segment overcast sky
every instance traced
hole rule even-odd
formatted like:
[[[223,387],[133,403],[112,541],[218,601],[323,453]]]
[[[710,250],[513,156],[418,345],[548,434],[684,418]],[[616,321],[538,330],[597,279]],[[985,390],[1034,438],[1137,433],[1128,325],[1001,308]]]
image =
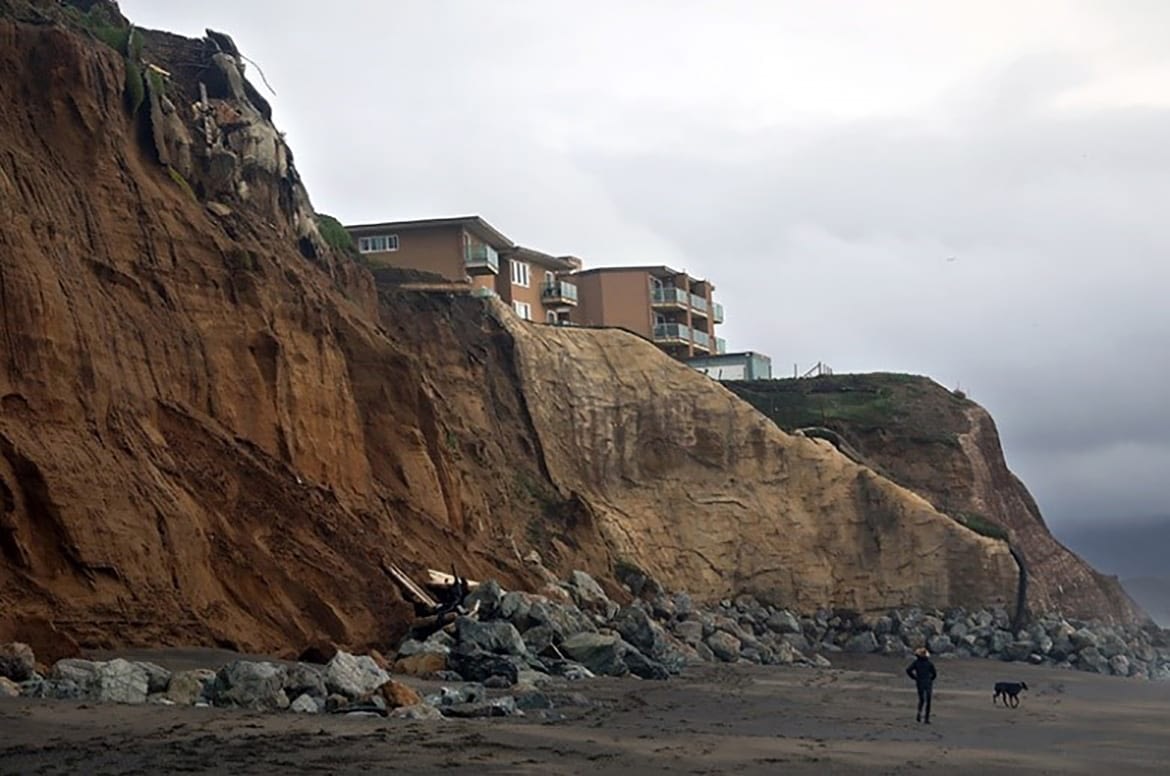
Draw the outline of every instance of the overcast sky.
[[[517,242],[542,250],[579,255],[590,265],[665,263],[711,279],[728,313],[723,332],[731,348],[764,351],[780,376],[824,360],[838,372],[886,370],[927,374],[987,406],[999,424],[1010,466],[1028,483],[1051,524],[1170,514],[1170,225],[1170,4],[1156,0],[1028,2],[922,0],[759,2],[660,0],[427,0],[300,2],[269,0],[122,0],[123,13],[140,25],[200,36],[205,26],[228,32],[272,82],[276,123],[287,132],[316,208],[352,222],[479,213]]]

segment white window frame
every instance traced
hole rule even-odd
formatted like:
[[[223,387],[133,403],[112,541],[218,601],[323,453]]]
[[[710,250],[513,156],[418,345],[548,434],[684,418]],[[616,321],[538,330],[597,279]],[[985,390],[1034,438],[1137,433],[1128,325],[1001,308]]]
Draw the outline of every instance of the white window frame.
[[[559,318],[558,313],[552,310],[548,310],[546,315],[546,319],[547,323],[554,324],[558,322]]]
[[[360,253],[392,252],[399,250],[399,239],[397,234],[385,234],[383,235],[371,235],[358,238],[358,247]]]
[[[530,303],[517,300],[513,302],[513,306],[516,313],[522,319],[531,321],[531,307]]]
[[[519,287],[528,288],[530,285],[530,268],[528,263],[511,260],[510,263],[511,280],[512,284]]]

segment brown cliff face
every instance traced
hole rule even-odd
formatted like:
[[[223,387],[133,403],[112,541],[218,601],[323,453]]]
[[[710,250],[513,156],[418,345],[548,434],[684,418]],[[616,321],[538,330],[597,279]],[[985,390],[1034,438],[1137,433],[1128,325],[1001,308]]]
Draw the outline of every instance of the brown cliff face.
[[[796,606],[991,603],[1015,596],[1015,569],[1003,546],[943,519],[922,501],[816,443],[789,438],[715,384],[639,342],[616,335],[500,325],[485,302],[465,296],[407,294],[375,285],[369,273],[325,246],[287,148],[229,46],[145,32],[141,60],[172,74],[161,84],[148,78],[142,107],[127,110],[127,56],[64,26],[13,21],[0,4],[0,638],[56,631],[87,645],[225,644],[256,651],[288,651],[326,638],[358,649],[393,642],[410,614],[383,568],[449,567],[519,587],[542,581],[519,558],[538,547],[554,572],[586,568],[612,587],[609,571],[626,559],[703,598],[754,589]]]
[[[1002,529],[1023,558],[1028,571],[1027,602],[1033,612],[1061,612],[1070,617],[1114,619],[1125,622],[1145,621],[1146,615],[1125,593],[1116,579],[1103,576],[1052,537],[1028,489],[1007,467],[994,421],[983,408],[926,378],[888,374],[840,375],[803,380],[729,383],[729,388],[787,430],[822,427],[840,435],[850,451],[891,479],[921,495],[941,511],[992,533]]]

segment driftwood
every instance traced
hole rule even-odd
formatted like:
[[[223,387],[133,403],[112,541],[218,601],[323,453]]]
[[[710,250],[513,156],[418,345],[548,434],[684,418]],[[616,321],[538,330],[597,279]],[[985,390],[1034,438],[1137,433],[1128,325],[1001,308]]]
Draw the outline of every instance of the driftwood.
[[[389,574],[406,594],[410,598],[417,604],[431,611],[435,611],[440,608],[440,604],[420,586],[418,585],[395,564],[383,561],[382,566],[384,571]]]

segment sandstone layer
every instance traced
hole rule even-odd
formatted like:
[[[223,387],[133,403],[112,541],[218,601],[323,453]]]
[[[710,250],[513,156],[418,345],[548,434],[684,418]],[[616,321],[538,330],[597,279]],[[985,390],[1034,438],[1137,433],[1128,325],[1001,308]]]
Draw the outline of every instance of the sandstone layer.
[[[1068,617],[1101,618],[1123,622],[1146,621],[1147,615],[1130,599],[1116,579],[1102,575],[1053,537],[1028,489],[1008,468],[994,421],[984,408],[924,377],[890,374],[828,376],[814,379],[729,383],[729,388],[790,432],[805,427],[827,428],[840,436],[834,440],[853,456],[925,498],[940,511],[970,523],[1002,530],[1027,568],[1027,603],[1033,613],[1062,613]]]

